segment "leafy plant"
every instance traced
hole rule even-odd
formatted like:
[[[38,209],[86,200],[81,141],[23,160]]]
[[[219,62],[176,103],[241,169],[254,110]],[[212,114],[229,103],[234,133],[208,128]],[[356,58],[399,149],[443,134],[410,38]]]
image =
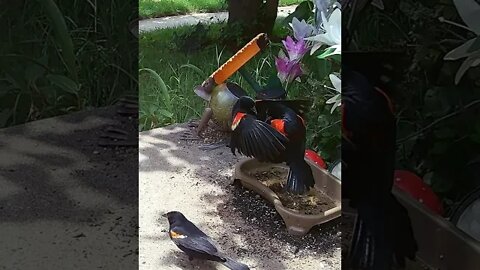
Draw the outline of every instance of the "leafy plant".
[[[480,65],[480,4],[473,1],[463,1],[455,0],[454,2],[463,20],[467,25],[469,30],[475,33],[477,36],[465,42],[445,55],[444,60],[457,60],[462,58],[466,58],[458,70],[455,77],[455,82],[457,85],[468,69]],[[443,17],[439,17],[441,22],[448,22]],[[454,25],[459,25],[455,23],[449,22]]]
[[[443,200],[447,210],[452,207],[473,188],[480,185],[480,181],[478,172],[480,147],[478,143],[478,114],[480,110],[480,71],[478,66],[472,65],[475,61],[444,61],[472,57],[476,57],[474,51],[478,49],[474,44],[478,34],[464,26],[459,26],[463,17],[457,7],[460,2],[450,0],[434,1],[425,0],[419,1],[384,1],[384,11],[372,6],[366,7],[372,16],[359,18],[352,43],[362,50],[393,50],[401,51],[408,63],[396,65],[394,72],[402,74],[402,78],[391,83],[389,87],[394,96],[398,113],[397,134],[398,143],[397,166],[414,172],[423,178]]]
[[[82,109],[112,104],[123,94],[136,92],[136,73],[138,69],[134,60],[137,56],[136,41],[124,22],[133,20],[136,16],[135,4],[117,1],[58,1],[46,0],[44,1],[16,1],[10,4],[0,13],[2,37],[0,44],[0,127],[9,126]]]

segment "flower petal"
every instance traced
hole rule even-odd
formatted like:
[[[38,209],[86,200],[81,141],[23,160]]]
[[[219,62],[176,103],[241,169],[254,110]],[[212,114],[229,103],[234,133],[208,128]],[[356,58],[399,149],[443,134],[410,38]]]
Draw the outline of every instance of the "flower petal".
[[[332,84],[337,92],[341,92],[341,82],[340,78],[339,78],[335,75],[334,74],[330,74],[329,77],[332,83]]]
[[[338,94],[334,96],[327,100],[326,103],[327,104],[335,103],[340,96],[340,94]]]
[[[446,60],[458,60],[458,59],[466,57],[474,53],[475,52],[468,52],[468,51],[477,38],[474,38],[467,41],[461,45],[447,53],[444,57],[443,59]]]

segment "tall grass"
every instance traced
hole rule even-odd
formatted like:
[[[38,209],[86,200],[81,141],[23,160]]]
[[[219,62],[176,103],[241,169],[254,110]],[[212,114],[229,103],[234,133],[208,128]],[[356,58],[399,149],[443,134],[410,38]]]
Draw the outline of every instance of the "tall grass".
[[[181,28],[160,30],[140,35],[140,67],[143,72],[139,73],[140,117],[140,131],[175,123],[182,123],[194,118],[200,117],[206,104],[193,91],[194,87],[198,85],[229,58],[232,54],[224,51],[224,49],[214,44],[204,47],[199,51],[188,53],[180,51],[174,41],[176,36],[191,32],[194,28],[190,26],[179,27]],[[255,57],[246,67],[252,72],[258,81],[265,81],[264,77],[268,70],[273,73],[273,68],[267,59],[271,58],[271,53],[267,52]],[[207,39],[216,40],[223,25],[212,25],[207,35]],[[251,90],[238,73],[231,77],[231,81],[238,83],[247,90]]]
[[[14,1],[0,12],[2,39],[0,45],[0,127],[8,126],[79,110],[111,104],[123,94],[136,92],[136,82],[138,67],[137,57],[138,53],[137,40],[129,30],[128,23],[137,17],[137,4],[129,1],[66,1],[39,0],[35,1]]]

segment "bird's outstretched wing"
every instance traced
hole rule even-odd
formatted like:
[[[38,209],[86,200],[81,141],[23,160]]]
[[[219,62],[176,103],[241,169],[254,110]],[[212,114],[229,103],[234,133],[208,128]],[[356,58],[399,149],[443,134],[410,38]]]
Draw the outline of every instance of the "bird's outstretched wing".
[[[255,158],[264,162],[276,162],[281,154],[282,155],[286,148],[287,138],[268,124],[259,120],[254,116],[243,113],[237,113],[234,117],[232,123],[232,132],[230,146],[232,152],[234,155],[237,148],[238,152],[246,156]]]

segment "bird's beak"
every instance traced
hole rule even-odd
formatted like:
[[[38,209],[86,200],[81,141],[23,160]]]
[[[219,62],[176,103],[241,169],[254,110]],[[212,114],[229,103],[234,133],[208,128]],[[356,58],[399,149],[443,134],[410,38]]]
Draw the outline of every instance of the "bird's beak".
[[[167,213],[163,213],[165,214],[162,214],[162,217],[167,217]]]

